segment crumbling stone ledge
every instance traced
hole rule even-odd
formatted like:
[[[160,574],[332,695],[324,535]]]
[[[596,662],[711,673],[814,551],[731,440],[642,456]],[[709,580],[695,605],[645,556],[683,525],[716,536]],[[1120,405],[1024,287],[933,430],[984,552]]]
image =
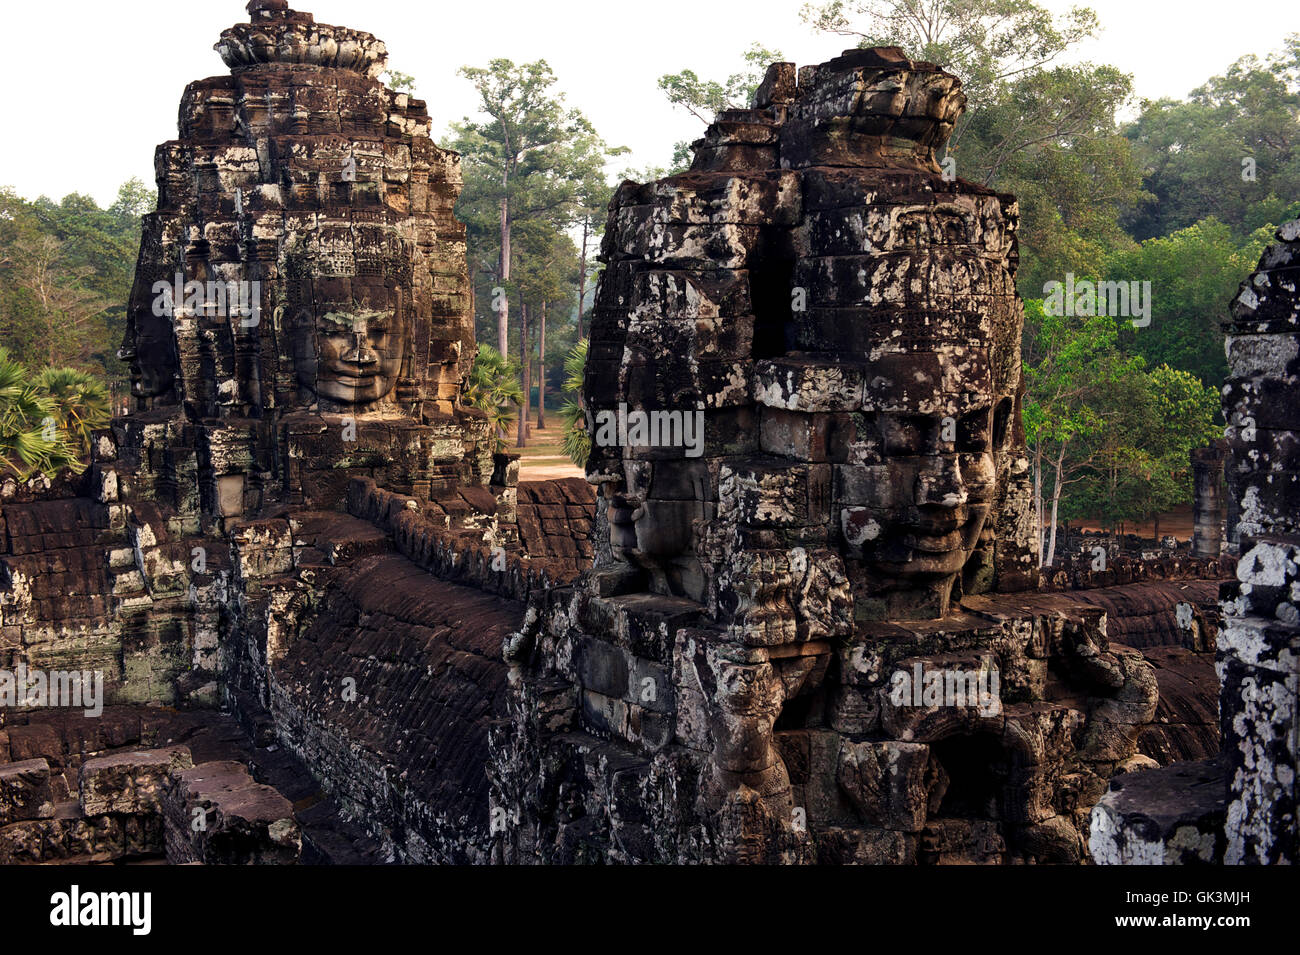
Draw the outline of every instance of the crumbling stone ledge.
[[[1111,780],[1109,792],[1100,800],[1092,812],[1089,844],[1095,863],[1123,865],[1164,865],[1215,864],[1222,858],[1224,846],[1224,792],[1226,764],[1221,756],[1207,760],[1179,763],[1167,767],[1124,774]]]
[[[1237,561],[1235,557],[1226,554],[1216,558],[1201,558],[1181,555],[1153,560],[1141,560],[1126,556],[1120,556],[1110,559],[1105,570],[1093,570],[1092,557],[1075,555],[1057,564],[1044,567],[1039,586],[1040,590],[1058,592],[1105,588],[1149,581],[1212,580],[1228,580],[1234,576]]]
[[[515,549],[508,550],[485,541],[483,531],[461,530],[440,526],[422,512],[420,502],[412,497],[385,491],[369,478],[354,478],[348,487],[347,508],[353,516],[369,521],[391,534],[397,550],[416,564],[440,579],[457,583],[521,602],[527,601],[530,595],[573,583],[579,575],[570,562],[530,556]]]

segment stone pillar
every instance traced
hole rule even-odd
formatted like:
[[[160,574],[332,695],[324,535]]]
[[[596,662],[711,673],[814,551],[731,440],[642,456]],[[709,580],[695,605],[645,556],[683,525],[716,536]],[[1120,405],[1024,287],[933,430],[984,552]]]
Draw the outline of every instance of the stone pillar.
[[[1215,558],[1220,557],[1223,541],[1224,508],[1223,485],[1224,465],[1227,454],[1225,442],[1217,442],[1211,446],[1192,450],[1191,457],[1194,486],[1194,525],[1192,541],[1192,553],[1194,557]]]
[[[1224,591],[1225,626],[1219,638],[1220,707],[1227,771],[1226,862],[1231,864],[1300,862],[1300,841],[1297,836],[1297,705],[1300,674],[1300,442],[1300,306],[1295,276],[1300,269],[1300,219],[1282,225],[1255,273],[1243,284],[1233,304],[1227,339],[1229,374],[1224,392],[1224,408],[1232,459],[1228,474],[1231,495],[1240,501],[1238,582]]]
[[[1218,635],[1219,708],[1223,751],[1218,757],[1121,776],[1092,812],[1090,845],[1094,859],[1101,864],[1294,864],[1300,860],[1300,840],[1297,836],[1297,714],[1300,703],[1300,497],[1300,303],[1295,276],[1300,269],[1300,219],[1285,223],[1232,303],[1226,342],[1229,371],[1223,394],[1226,433],[1228,500],[1237,506],[1229,518],[1229,539],[1240,544],[1236,580],[1221,587],[1224,624]],[[1210,494],[1222,450],[1214,447],[1193,453],[1197,490],[1195,554],[1205,557],[1214,532]]]

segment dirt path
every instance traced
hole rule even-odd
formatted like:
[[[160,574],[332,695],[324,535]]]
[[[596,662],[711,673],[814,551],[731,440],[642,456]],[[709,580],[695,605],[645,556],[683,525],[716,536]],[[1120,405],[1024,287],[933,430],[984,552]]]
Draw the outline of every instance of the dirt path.
[[[520,469],[520,481],[552,480],[575,477],[583,478],[586,471],[573,465],[563,453],[561,429],[558,424],[552,423],[547,429],[538,429],[534,425],[527,449],[508,448],[512,453],[517,451],[521,454]],[[548,415],[554,414],[548,408]]]
[[[1191,505],[1184,505],[1159,516],[1159,533],[1161,537],[1172,535],[1180,539],[1190,540],[1193,532],[1193,513]],[[1122,526],[1122,531],[1153,539],[1155,532],[1155,522],[1148,521],[1140,524],[1129,523]],[[1100,522],[1087,520],[1070,521],[1070,528],[1098,531],[1105,529]]]

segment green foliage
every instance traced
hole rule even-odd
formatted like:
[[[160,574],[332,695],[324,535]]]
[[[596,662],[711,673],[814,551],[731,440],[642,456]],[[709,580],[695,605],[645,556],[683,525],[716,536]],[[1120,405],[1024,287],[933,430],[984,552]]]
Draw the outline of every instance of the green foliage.
[[[1192,499],[1190,452],[1222,436],[1222,427],[1215,422],[1219,407],[1217,390],[1205,387],[1188,373],[1161,365],[1149,372],[1116,381],[1098,404],[1110,425],[1087,444],[1091,463],[1063,515],[1094,517],[1113,527],[1123,522],[1144,520]]]
[[[1300,33],[1287,37],[1282,49],[1261,60],[1252,54],[1237,61],[1222,75],[1211,78],[1184,102],[1167,99],[1143,102],[1141,115],[1124,130],[1143,169],[1149,200],[1125,217],[1125,224],[1138,240],[1169,234],[1211,217],[1229,226],[1237,240],[1243,240],[1262,225],[1282,222],[1300,215],[1300,57]]]
[[[1150,365],[1165,364],[1194,374],[1204,385],[1218,385],[1227,374],[1221,322],[1227,318],[1228,306],[1242,280],[1251,272],[1272,237],[1272,227],[1259,230],[1243,243],[1235,239],[1229,226],[1209,218],[1165,237],[1149,239],[1132,248],[1116,252],[1108,258],[1105,269],[1108,280],[1151,281],[1151,325],[1143,328],[1126,327],[1120,336],[1124,349],[1144,357]]]
[[[589,341],[584,339],[572,348],[564,362],[565,382],[563,389],[566,399],[560,410],[564,431],[563,447],[565,455],[578,467],[585,468],[591,449],[591,436],[587,428],[587,418],[581,396]]]
[[[497,438],[497,451],[505,450],[505,436],[516,419],[516,410],[522,406],[524,398],[519,376],[519,367],[517,363],[501,355],[497,350],[486,344],[479,344],[467,383],[464,399],[469,406],[487,412],[492,421]]]
[[[116,200],[107,210],[100,209],[90,198],[73,193],[57,203],[43,197],[30,203],[8,190],[0,190],[0,336],[16,360],[30,368],[72,366],[109,381],[125,383],[126,369],[116,358],[125,325],[125,305],[130,289],[140,237],[140,217],[155,205],[155,194],[136,179],[123,184]]]
[[[552,91],[556,78],[544,60],[518,65],[507,59],[495,59],[485,68],[464,67],[460,72],[478,89],[483,119],[454,123],[445,145],[461,154],[465,186],[457,206],[457,215],[466,223],[469,235],[471,273],[475,285],[476,327],[480,340],[498,341],[493,289],[503,288],[509,301],[516,301],[521,290],[529,300],[566,301],[577,298],[577,269],[573,269],[564,289],[555,291],[555,297],[524,287],[527,278],[548,272],[546,265],[529,265],[528,258],[539,250],[546,257],[568,229],[587,221],[590,232],[598,232],[612,192],[604,171],[607,160],[628,150],[607,146],[581,112],[565,106],[563,96]],[[510,279],[505,281],[501,252],[504,232],[511,238]],[[516,232],[528,233],[516,243]]]
[[[702,80],[694,70],[686,69],[674,74],[665,74],[659,78],[658,85],[673,105],[681,107],[705,124],[712,123],[716,114],[722,110],[749,108],[754,93],[761,83],[769,64],[784,60],[780,51],[766,48],[753,42],[742,55],[745,68],[722,81]]]
[[[1042,69],[1079,42],[1097,34],[1097,15],[1087,7],[1074,7],[1059,18],[1032,0],[834,0],[818,4],[805,4],[802,18],[819,30],[857,39],[859,47],[900,45],[915,59],[937,63],[960,76],[971,106],[978,109],[999,96],[1009,82]]]
[[[36,377],[36,388],[50,398],[55,416],[70,445],[82,454],[89,451],[92,432],[105,426],[111,418],[110,398],[104,383],[91,375],[73,368],[46,368]]]
[[[1126,354],[1120,347],[1121,331],[1115,319],[1108,316],[1061,317],[1046,312],[1041,301],[1026,301],[1024,424],[1043,499],[1052,501],[1041,517],[1048,528],[1059,518],[1094,517],[1112,525],[1148,517],[1191,500],[1190,452],[1221,436],[1218,390],[1203,385],[1194,375],[1162,364],[1151,370],[1142,356]]]
[[[1114,253],[1106,263],[1107,278],[1151,282],[1152,300],[1151,326],[1123,332],[1122,341],[1126,349],[1146,358],[1149,365],[1166,364],[1190,372],[1206,385],[1218,385],[1227,375],[1227,362],[1223,353],[1223,321],[1238,286],[1252,270],[1273,237],[1273,227],[1262,228],[1241,243],[1226,224],[1210,218],[1159,239],[1148,239],[1136,247]]]
[[[66,468],[80,474],[86,468],[79,456],[88,447],[89,430],[107,421],[107,395],[102,385],[77,372],[65,369],[49,370],[36,379],[0,345],[0,474],[24,480],[39,472],[52,477]]]
[[[1065,317],[1049,314],[1040,300],[1028,300],[1026,304],[1024,371],[1027,394],[1023,406],[1026,437],[1030,445],[1058,446],[1097,433],[1105,423],[1096,400],[1117,381],[1141,373],[1143,364],[1140,359],[1126,358],[1118,352],[1118,328],[1115,320],[1108,316]]]
[[[412,75],[390,69],[381,78],[386,86],[396,91],[414,93],[417,88],[416,80]]]

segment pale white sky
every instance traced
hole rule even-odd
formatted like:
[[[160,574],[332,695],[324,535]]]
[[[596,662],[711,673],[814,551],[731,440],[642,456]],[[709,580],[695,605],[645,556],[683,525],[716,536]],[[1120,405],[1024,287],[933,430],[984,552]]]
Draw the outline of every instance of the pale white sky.
[[[455,73],[461,65],[484,65],[493,57],[549,61],[570,104],[582,108],[608,142],[632,148],[617,166],[667,165],[675,142],[696,137],[703,128],[692,117],[669,106],[656,86],[657,76],[687,67],[719,80],[738,68],[740,54],[753,40],[777,48],[800,65],[826,60],[852,44],[839,37],[815,34],[799,18],[800,0],[454,0],[298,0],[293,6],[311,11],[319,21],[368,30],[387,42],[392,67],[417,77],[418,95],[428,100],[436,137],[476,106],[473,89]],[[4,19],[10,42],[0,63],[0,125],[8,145],[0,161],[0,183],[27,197],[85,192],[107,205],[121,182],[134,175],[151,184],[153,147],[175,136],[178,103],[186,82],[227,71],[212,47],[224,27],[247,19],[243,0],[63,0],[54,4],[7,1]],[[1105,31],[1084,53],[1133,73],[1139,97],[1183,96],[1242,55],[1271,53],[1287,33],[1300,32],[1300,2],[1292,0],[1091,0]],[[1073,5],[1071,0],[1045,0],[1056,11]]]

